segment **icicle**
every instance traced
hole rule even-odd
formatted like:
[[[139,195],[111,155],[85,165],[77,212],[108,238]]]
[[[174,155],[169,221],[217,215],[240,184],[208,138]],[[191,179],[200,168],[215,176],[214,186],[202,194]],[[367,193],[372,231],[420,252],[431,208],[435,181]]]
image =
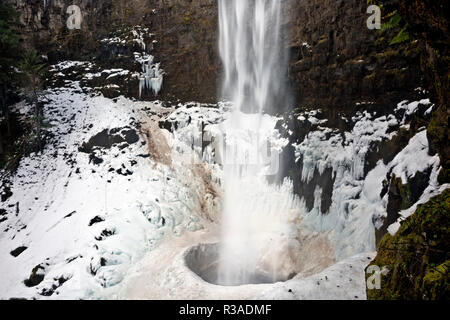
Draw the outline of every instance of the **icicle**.
[[[141,77],[139,79],[139,98],[141,98],[142,92],[145,86],[145,78]]]
[[[160,65],[159,63],[155,65],[155,67],[153,77],[151,81],[151,87],[152,89],[154,94],[156,95],[161,91],[163,82],[163,75],[160,69]]]
[[[140,63],[142,72],[139,79],[139,97],[141,97],[143,90],[152,90],[153,94],[156,95],[161,91],[163,82],[163,72],[160,68],[160,63],[154,63],[155,59],[153,55],[148,55],[143,53],[140,55],[136,55],[136,61]]]
[[[152,78],[151,81],[151,85],[154,95],[156,95],[161,91],[162,87],[163,80],[163,76],[162,75],[157,78]]]

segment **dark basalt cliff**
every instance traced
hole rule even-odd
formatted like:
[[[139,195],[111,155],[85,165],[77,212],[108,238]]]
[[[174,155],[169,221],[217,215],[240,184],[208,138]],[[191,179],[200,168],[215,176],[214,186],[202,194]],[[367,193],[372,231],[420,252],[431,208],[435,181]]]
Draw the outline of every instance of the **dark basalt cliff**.
[[[111,0],[99,1],[65,0],[59,1],[49,0],[46,7],[43,0],[8,0],[20,14],[21,30],[27,44],[47,53],[52,63],[62,59],[83,60],[97,60],[106,66],[112,57],[103,56],[99,41],[113,33],[118,29],[138,25],[148,27],[150,32],[153,33],[156,41],[152,53],[160,62],[166,74],[163,93],[157,98],[167,100],[179,99],[186,101],[190,100],[211,102],[216,100],[218,64],[217,53],[217,8],[215,0]],[[66,23],[68,18],[67,9],[72,4],[79,5],[83,18],[81,30],[67,30]],[[147,99],[155,99],[150,95]]]
[[[322,108],[328,110],[331,116],[343,111],[355,111],[357,102],[373,102],[373,108],[388,108],[411,95],[415,88],[422,86],[422,76],[420,70],[420,43],[412,43],[389,46],[389,43],[395,34],[391,31],[368,30],[366,22],[368,18],[366,1],[354,0],[321,0],[317,1],[292,1],[291,42],[291,63],[289,72],[296,97],[297,105]]]
[[[48,1],[46,8],[41,0],[9,0],[21,14],[22,29],[27,42],[49,53],[52,59],[68,59],[99,58],[98,40],[119,27],[138,24],[148,26],[157,41],[153,54],[161,61],[166,74],[162,99],[192,101],[212,102],[217,99],[220,64],[217,49],[217,0],[128,0],[82,1],[78,0]],[[366,22],[368,15],[366,11],[367,5],[365,1],[349,0],[292,1],[288,0],[284,8],[286,38],[284,45],[290,49],[291,60],[288,72],[296,105],[329,109],[330,117],[344,110],[354,110],[356,102],[374,102],[376,106],[389,106],[412,94],[413,89],[421,86],[419,43],[412,43],[388,47],[393,32],[379,32],[367,29]],[[67,7],[73,3],[80,7],[83,15],[82,32],[66,29]]]
[[[397,9],[403,18],[408,23],[411,33],[418,39],[425,44],[421,53],[421,67],[426,77],[425,84],[426,88],[430,91],[432,97],[437,103],[438,107],[427,129],[428,137],[431,142],[433,148],[432,152],[437,152],[440,156],[443,169],[440,174],[439,179],[439,183],[446,183],[450,182],[450,149],[448,125],[449,107],[450,79],[450,56],[449,49],[450,45],[449,22],[450,3],[444,0],[434,1],[413,1],[398,0],[386,2],[386,7],[392,10]]]

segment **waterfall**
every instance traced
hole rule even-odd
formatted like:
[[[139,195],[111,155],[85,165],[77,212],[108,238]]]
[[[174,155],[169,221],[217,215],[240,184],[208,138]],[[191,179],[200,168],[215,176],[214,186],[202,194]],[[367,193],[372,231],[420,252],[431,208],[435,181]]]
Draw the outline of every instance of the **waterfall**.
[[[219,15],[220,41],[219,46],[220,56],[224,66],[224,76],[222,90],[222,95],[234,102],[237,109],[243,111],[247,111],[260,113],[268,110],[276,97],[281,94],[283,82],[282,77],[286,62],[284,51],[281,45],[281,0],[220,0],[219,5]]]
[[[234,285],[267,282],[289,278],[295,264],[290,253],[296,250],[295,232],[292,228],[292,222],[295,218],[297,205],[289,184],[279,187],[268,185],[266,175],[276,175],[279,163],[278,153],[270,142],[271,137],[274,133],[276,119],[263,113],[271,110],[279,99],[283,90],[283,72],[286,68],[286,59],[281,42],[281,18],[282,0],[219,0],[220,55],[224,68],[222,88],[222,97],[231,101],[233,105],[230,117],[223,124],[225,147],[223,158],[225,195],[222,216],[221,242],[219,252],[218,283],[224,285]]]

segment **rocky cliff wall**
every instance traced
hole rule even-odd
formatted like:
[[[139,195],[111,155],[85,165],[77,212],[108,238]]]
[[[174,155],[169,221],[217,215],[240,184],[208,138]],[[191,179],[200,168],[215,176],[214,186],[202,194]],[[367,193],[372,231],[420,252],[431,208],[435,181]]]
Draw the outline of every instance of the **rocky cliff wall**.
[[[391,46],[389,44],[395,34],[391,31],[368,30],[366,21],[370,17],[366,12],[368,6],[366,1],[356,0],[324,0],[312,1],[303,0],[291,2],[292,19],[290,28],[292,33],[290,46],[291,50],[291,61],[290,72],[297,104],[301,106],[320,107],[329,110],[330,114],[358,109],[356,103],[369,101],[374,108],[389,108],[410,95],[413,90],[422,85],[422,76],[420,72],[419,43],[402,44]],[[368,108],[363,103],[362,108]]]
[[[381,277],[381,290],[368,290],[367,295],[368,299],[446,300],[449,296],[449,281],[448,238],[449,189],[420,206],[411,216],[403,222],[395,235],[385,234],[378,246],[378,254],[369,267],[383,266]],[[393,1],[381,1],[385,6],[386,10],[397,11],[408,24],[408,31],[412,37],[424,43],[421,53],[421,67],[425,76],[425,88],[429,91],[429,95],[436,104],[435,109],[427,125],[427,134],[430,145],[430,154],[439,154],[441,167],[437,182],[448,188],[450,159],[448,124],[448,97],[450,84],[449,77],[449,21],[448,13],[450,9],[448,1],[417,1],[395,0]],[[411,181],[406,185],[391,184],[389,192],[393,194],[390,203],[396,206],[401,206],[411,198],[411,187],[415,181]]]
[[[352,0],[320,0],[316,1],[298,0],[287,0],[284,7],[286,44],[291,54],[289,73],[296,105],[326,108],[332,115],[344,110],[354,110],[357,102],[370,102],[383,107],[390,106],[412,92],[414,88],[420,87],[422,82],[418,44],[388,46],[393,33],[367,29],[366,1]],[[155,35],[157,42],[154,53],[161,61],[166,74],[162,98],[170,100],[177,99],[211,102],[217,99],[219,74],[221,69],[217,49],[217,0],[116,0],[93,1],[77,0],[49,0],[46,7],[42,0],[9,0],[21,14],[22,29],[27,42],[53,54],[55,58],[67,57],[75,59],[90,56],[95,59],[97,46],[95,40],[120,26],[138,24],[148,26]],[[67,7],[73,3],[80,7],[83,15],[82,36],[73,37],[74,32],[65,27],[68,16]]]
[[[21,30],[27,45],[36,47],[48,55],[52,63],[62,59],[85,60],[101,60],[102,64],[107,64],[98,41],[121,28],[138,25],[148,27],[155,40],[153,54],[161,63],[166,74],[163,92],[158,98],[166,100],[178,100],[216,101],[218,63],[217,54],[217,15],[216,2],[212,0],[111,0],[97,1],[75,0],[48,0],[46,6],[42,0],[8,0],[20,14]],[[66,26],[69,15],[66,10],[72,4],[79,5],[83,18],[80,30],[68,30]],[[156,97],[146,97],[152,100]]]

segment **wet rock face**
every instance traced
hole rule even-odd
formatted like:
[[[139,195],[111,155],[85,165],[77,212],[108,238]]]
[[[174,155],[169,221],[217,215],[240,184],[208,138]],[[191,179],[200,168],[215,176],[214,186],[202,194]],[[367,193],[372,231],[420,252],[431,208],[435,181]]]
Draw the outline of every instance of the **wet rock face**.
[[[327,0],[311,1],[290,1],[292,19],[288,26],[291,33],[290,47],[291,51],[291,63],[289,72],[298,106],[324,107],[331,114],[344,110],[354,110],[356,102],[369,101],[374,102],[377,108],[394,105],[406,97],[416,88],[421,85],[420,62],[417,44],[388,46],[395,33],[367,29],[366,22],[369,16],[366,12],[367,6],[366,1],[350,0]]]
[[[185,101],[216,102],[219,75],[218,38],[218,17],[217,0],[171,0],[167,1],[157,1],[157,13],[152,27],[160,41],[156,47],[156,54],[161,60],[163,67],[167,74],[165,81],[166,98],[170,100],[179,99]]]
[[[301,175],[303,168],[303,160],[301,157],[295,164],[294,166],[283,168],[284,172],[279,177],[284,177],[286,176],[292,179],[295,194],[305,200],[305,205],[307,210],[310,211],[314,208],[315,201],[317,201],[316,196],[320,197],[320,210],[322,214],[327,214],[332,204],[332,197],[335,180],[332,169],[328,167],[321,175],[316,169],[313,176],[313,177],[310,181],[306,182],[303,181]],[[292,147],[286,147],[281,156],[282,160],[291,161],[295,158],[293,152],[294,152]],[[321,192],[320,195],[315,195],[316,188],[320,188]]]
[[[450,11],[450,3],[444,0],[428,1],[408,1],[404,0],[390,1],[386,1],[382,0],[383,4],[390,10],[397,10],[404,20],[408,23],[410,33],[413,34],[415,39],[420,39],[427,44],[421,53],[421,66],[426,77],[425,86],[436,101],[438,106],[428,127],[427,132],[433,152],[437,152],[440,157],[443,169],[439,175],[439,183],[450,183],[450,150],[448,126],[450,81],[449,80],[449,60],[450,58],[449,47],[450,40],[448,12]]]

